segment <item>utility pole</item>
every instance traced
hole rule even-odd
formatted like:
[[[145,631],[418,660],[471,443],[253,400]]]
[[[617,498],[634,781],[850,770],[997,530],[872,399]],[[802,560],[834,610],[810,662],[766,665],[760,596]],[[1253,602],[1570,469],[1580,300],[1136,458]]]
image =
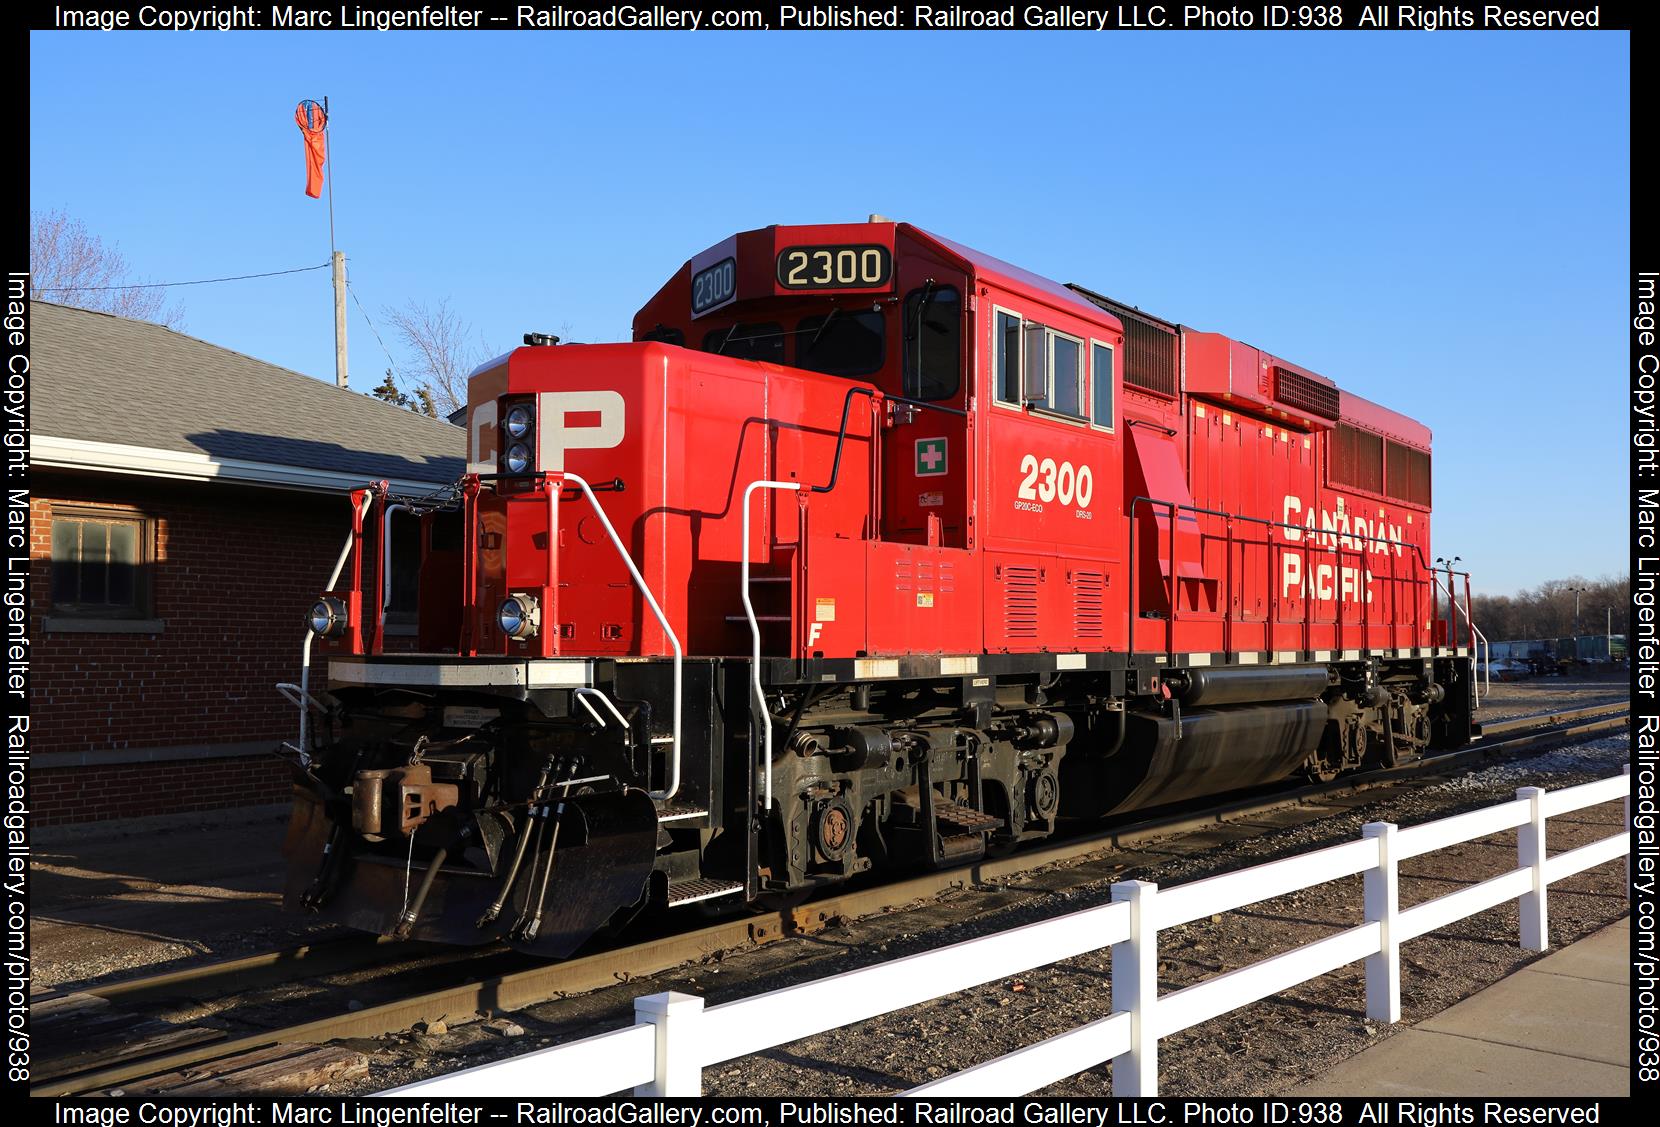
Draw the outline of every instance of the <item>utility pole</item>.
[[[337,385],[344,390],[348,387],[347,348],[346,290],[345,259],[343,252],[334,249],[331,255],[334,301],[335,350]],[[332,180],[331,176],[331,197],[332,193]]]

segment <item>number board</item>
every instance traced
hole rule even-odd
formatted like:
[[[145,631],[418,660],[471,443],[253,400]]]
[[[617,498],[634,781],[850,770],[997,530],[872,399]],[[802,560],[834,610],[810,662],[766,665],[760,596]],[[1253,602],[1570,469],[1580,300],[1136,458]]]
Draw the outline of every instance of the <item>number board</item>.
[[[780,287],[789,290],[872,289],[889,287],[892,276],[892,253],[884,245],[862,245],[806,246],[789,247],[778,253],[776,277]]]
[[[735,295],[735,258],[729,256],[694,274],[691,281],[691,311],[695,317],[734,300]]]

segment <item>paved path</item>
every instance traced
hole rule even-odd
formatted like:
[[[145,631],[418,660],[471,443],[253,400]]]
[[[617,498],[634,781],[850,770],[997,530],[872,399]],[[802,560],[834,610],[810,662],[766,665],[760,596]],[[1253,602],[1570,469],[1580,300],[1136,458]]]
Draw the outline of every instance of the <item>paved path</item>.
[[[1321,1077],[1290,1090],[1288,1096],[1609,1096],[1630,1094],[1630,932],[1629,916],[1528,966],[1433,1017],[1349,1058]]]

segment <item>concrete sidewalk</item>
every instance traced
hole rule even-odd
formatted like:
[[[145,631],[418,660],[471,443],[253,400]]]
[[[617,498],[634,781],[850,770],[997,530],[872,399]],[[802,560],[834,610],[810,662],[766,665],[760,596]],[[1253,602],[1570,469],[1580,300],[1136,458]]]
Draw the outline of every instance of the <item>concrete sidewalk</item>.
[[[1287,1096],[1613,1096],[1630,1094],[1630,932],[1629,916],[1532,964],[1446,1010],[1339,1064],[1320,1078],[1292,1089]]]

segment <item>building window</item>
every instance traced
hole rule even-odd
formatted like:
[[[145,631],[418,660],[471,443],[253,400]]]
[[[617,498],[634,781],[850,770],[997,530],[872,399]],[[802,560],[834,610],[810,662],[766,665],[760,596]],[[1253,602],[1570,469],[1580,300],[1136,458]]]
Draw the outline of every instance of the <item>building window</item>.
[[[71,617],[109,619],[146,619],[151,613],[149,566],[151,558],[152,522],[139,513],[54,506],[52,522],[51,593],[53,615]]]

